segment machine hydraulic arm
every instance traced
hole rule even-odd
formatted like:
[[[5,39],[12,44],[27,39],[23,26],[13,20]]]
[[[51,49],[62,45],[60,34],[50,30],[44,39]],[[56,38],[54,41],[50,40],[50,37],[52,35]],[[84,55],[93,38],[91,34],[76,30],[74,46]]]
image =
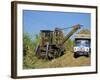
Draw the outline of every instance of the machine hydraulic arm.
[[[66,35],[64,39],[61,43],[62,44],[64,44],[76,31],[81,28],[79,27],[82,25],[78,24],[73,26],[72,25],[72,30]]]

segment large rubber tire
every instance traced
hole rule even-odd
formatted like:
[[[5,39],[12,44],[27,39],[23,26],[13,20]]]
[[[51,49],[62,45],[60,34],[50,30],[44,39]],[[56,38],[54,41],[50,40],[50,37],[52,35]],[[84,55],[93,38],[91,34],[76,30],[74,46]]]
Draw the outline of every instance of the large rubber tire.
[[[62,51],[59,51],[59,57],[63,55],[64,55],[64,51],[60,50]]]
[[[84,56],[89,57],[90,57],[90,54],[88,53]]]

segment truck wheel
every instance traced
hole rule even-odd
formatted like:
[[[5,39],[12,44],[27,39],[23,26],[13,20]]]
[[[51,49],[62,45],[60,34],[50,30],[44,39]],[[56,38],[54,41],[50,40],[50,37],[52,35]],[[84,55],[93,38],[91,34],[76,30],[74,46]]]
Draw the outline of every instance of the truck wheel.
[[[76,53],[74,53],[74,58],[78,58],[80,56]]]
[[[86,55],[86,57],[89,57],[90,56],[88,52]]]

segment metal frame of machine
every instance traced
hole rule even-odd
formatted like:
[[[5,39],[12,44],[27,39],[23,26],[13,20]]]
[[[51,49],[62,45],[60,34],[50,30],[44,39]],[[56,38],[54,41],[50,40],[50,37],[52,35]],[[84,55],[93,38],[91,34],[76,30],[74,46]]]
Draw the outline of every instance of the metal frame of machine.
[[[79,24],[75,25],[69,28],[73,28],[72,29],[65,37],[62,31],[63,29],[56,28],[54,31],[46,30],[41,30],[40,36],[41,34],[41,39],[40,44],[37,45],[36,50],[35,52],[37,57],[39,58],[43,58],[51,60],[52,59],[62,56],[65,52],[66,50],[64,45],[67,40],[79,29],[82,27],[80,26],[82,25]]]

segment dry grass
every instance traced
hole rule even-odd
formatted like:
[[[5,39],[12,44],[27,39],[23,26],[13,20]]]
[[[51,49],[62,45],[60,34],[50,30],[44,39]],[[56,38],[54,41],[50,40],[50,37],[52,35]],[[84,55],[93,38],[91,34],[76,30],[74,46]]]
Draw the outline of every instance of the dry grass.
[[[34,65],[36,69],[37,68],[51,68],[64,67],[69,67],[82,66],[89,66],[91,64],[90,61],[90,57],[80,56],[82,57],[75,58],[73,57],[73,53],[69,52],[66,52],[66,54],[58,58],[51,61],[47,61],[43,60],[45,61],[41,60],[38,62],[36,62],[38,63]]]

